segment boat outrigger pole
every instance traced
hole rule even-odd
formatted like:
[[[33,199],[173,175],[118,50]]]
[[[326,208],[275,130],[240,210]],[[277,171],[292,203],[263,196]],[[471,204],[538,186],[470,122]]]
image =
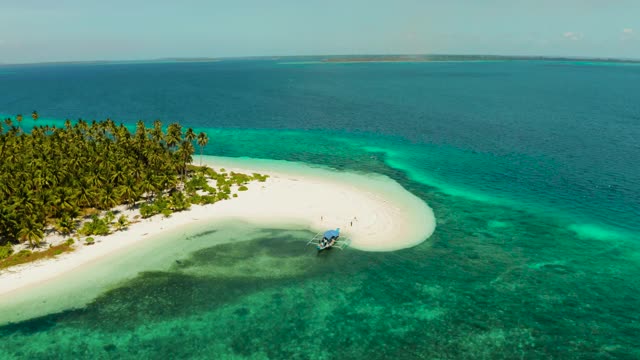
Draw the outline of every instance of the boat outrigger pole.
[[[341,250],[348,246],[350,242],[349,238],[340,237],[340,229],[339,228],[335,229],[317,233],[313,238],[308,241],[307,245],[316,244],[318,251],[320,251],[334,247],[335,247]]]

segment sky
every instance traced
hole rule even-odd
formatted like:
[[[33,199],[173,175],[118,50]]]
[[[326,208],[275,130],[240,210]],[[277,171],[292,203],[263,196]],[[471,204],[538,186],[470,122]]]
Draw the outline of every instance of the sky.
[[[364,54],[476,54],[640,58],[640,0],[446,0],[322,0],[146,0],[0,0],[0,63],[22,63],[55,61],[140,60],[173,57],[222,57],[296,55]]]

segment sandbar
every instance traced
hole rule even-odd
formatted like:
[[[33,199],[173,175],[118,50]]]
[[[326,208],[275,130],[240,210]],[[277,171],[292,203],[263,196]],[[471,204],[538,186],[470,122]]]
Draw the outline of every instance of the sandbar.
[[[97,243],[92,245],[77,244],[77,249],[54,258],[16,266],[0,272],[0,313],[8,314],[7,310],[14,310],[11,316],[1,315],[0,324],[81,305],[115,283],[144,270],[146,258],[154,256],[154,247],[173,245],[156,239],[163,236],[179,237],[199,227],[228,223],[248,224],[256,228],[277,228],[307,230],[315,233],[340,227],[342,236],[350,239],[350,248],[366,251],[392,251],[416,246],[430,237],[435,230],[436,222],[433,212],[426,203],[389,178],[378,174],[343,172],[322,167],[284,161],[205,156],[204,164],[219,170],[223,168],[227,171],[268,174],[269,178],[264,182],[254,181],[248,185],[249,191],[238,192],[238,197],[208,205],[193,205],[190,210],[172,214],[169,218],[155,216],[130,225],[128,229],[105,236],[95,236]],[[37,296],[43,304],[48,296],[57,297],[49,301],[50,305],[26,311],[24,305],[30,303]],[[145,259],[135,259],[133,247],[148,249]],[[222,238],[232,242],[234,237],[229,235]],[[136,210],[127,210],[132,216]],[[176,247],[182,246],[179,242],[175,242]],[[193,163],[199,163],[199,156]]]

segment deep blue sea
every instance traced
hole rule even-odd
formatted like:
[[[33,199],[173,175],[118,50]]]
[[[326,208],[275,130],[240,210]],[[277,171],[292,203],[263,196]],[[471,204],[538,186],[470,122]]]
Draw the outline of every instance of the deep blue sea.
[[[274,262],[256,260],[256,247],[273,249],[259,256],[284,262],[305,259],[309,269],[270,279],[212,271],[208,276],[187,276],[184,269],[140,274],[85,307],[1,327],[0,358],[197,358],[406,359],[522,358],[527,359],[635,359],[640,357],[640,129],[640,65],[629,64],[533,61],[332,64],[273,60],[231,60],[217,62],[0,66],[0,113],[5,117],[37,110],[45,121],[111,119],[131,124],[138,120],[178,121],[211,136],[205,154],[291,160],[326,165],[338,170],[385,173],[432,206],[439,224],[433,237],[421,246],[392,253],[371,253],[349,250],[321,261],[293,245],[309,234],[272,230],[258,240],[208,248],[192,255],[189,266],[202,267],[215,260],[233,267],[238,262],[255,262],[256,273],[267,273]]]

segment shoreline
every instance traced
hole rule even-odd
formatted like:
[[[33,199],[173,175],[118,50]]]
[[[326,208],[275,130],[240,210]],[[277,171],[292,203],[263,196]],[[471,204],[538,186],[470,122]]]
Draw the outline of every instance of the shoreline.
[[[174,213],[168,218],[159,215],[131,224],[128,229],[103,236],[95,236],[96,245],[75,244],[76,250],[53,258],[19,265],[0,271],[0,309],[28,301],[31,293],[36,294],[41,286],[62,282],[80,272],[90,273],[85,280],[74,281],[73,287],[80,289],[89,283],[92,264],[103,263],[105,275],[100,285],[88,292],[97,295],[107,286],[137,273],[136,259],[130,259],[131,263],[120,266],[115,263],[109,271],[109,262],[118,263],[117,256],[134,247],[155,248],[150,240],[164,236],[173,236],[197,226],[213,226],[227,222],[242,222],[258,228],[283,228],[316,232],[340,227],[342,235],[351,239],[350,247],[366,251],[393,251],[418,245],[430,237],[435,228],[435,218],[431,209],[420,199],[406,190],[398,183],[382,175],[340,172],[304,164],[283,161],[211,157],[207,156],[203,164],[218,169],[246,173],[259,172],[270,176],[265,182],[250,182],[248,191],[239,192],[238,197],[208,205],[192,205],[190,210]],[[79,306],[71,300],[68,305]],[[123,271],[128,265],[132,271]],[[0,318],[0,324],[8,320]],[[23,319],[30,314],[21,314]]]

